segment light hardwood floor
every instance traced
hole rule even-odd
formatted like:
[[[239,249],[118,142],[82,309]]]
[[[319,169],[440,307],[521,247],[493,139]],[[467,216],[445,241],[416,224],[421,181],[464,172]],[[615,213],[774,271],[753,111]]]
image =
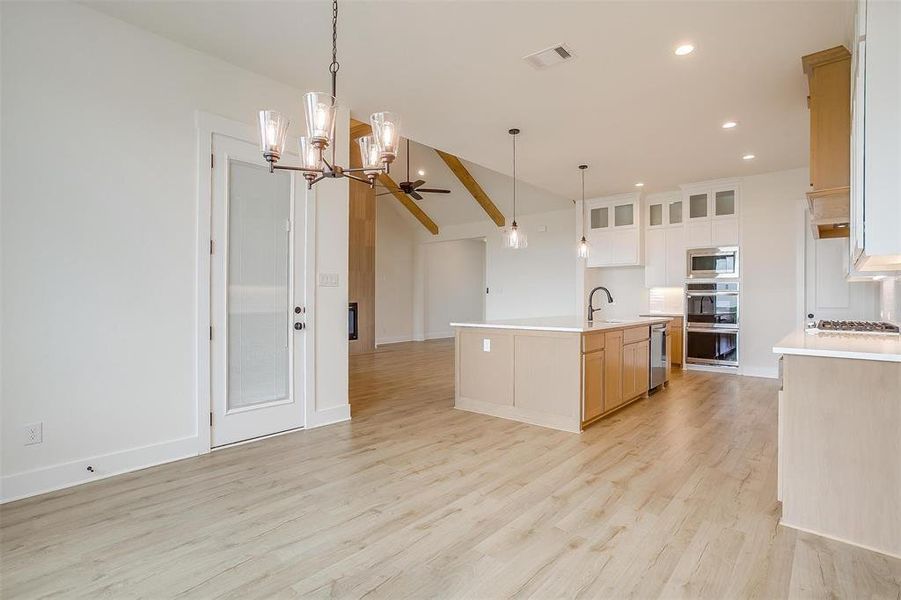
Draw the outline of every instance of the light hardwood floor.
[[[291,434],[7,505],[2,508],[2,598],[75,597],[106,598],[188,598],[341,597],[415,598],[786,597],[901,598],[901,561],[778,526],[779,506],[775,499],[776,381],[693,372],[675,377],[669,389],[631,406],[579,435],[453,410],[453,344],[441,341],[393,345],[376,353],[351,358],[352,422]]]

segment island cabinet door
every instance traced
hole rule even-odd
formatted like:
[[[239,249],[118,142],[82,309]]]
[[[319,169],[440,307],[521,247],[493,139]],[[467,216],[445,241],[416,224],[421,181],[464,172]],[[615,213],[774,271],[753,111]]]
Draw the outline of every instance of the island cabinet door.
[[[605,375],[604,386],[604,412],[609,411],[623,403],[622,377],[623,365],[623,331],[617,331],[605,334],[605,352],[604,371]]]
[[[601,415],[604,411],[604,387],[605,379],[604,372],[605,354],[603,350],[589,353],[583,356],[584,366],[584,385],[583,412],[582,419],[584,423]]]
[[[649,373],[650,367],[649,363],[650,353],[650,343],[648,340],[641,342],[633,344],[635,348],[634,359],[634,392],[633,397],[647,392],[649,388]]]

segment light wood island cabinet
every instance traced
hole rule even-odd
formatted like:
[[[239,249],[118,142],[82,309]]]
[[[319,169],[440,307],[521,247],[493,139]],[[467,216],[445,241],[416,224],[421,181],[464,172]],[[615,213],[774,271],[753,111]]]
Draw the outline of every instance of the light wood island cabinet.
[[[578,432],[595,421],[648,394],[650,325],[669,322],[668,317],[634,319],[616,323],[600,321],[590,325],[572,318],[528,319],[490,323],[451,323],[456,329],[456,379],[455,408],[573,432]]]

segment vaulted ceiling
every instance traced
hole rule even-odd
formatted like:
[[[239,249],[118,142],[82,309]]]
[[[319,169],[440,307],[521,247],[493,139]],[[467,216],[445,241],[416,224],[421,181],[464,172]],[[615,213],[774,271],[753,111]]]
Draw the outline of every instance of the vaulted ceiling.
[[[798,167],[808,164],[806,86],[800,64],[801,55],[845,43],[853,8],[850,2],[719,1],[605,2],[475,2],[441,1],[401,2],[385,0],[376,2],[342,1],[339,25],[339,95],[363,121],[375,109],[393,110],[402,114],[404,135],[501,173],[511,173],[508,127],[520,127],[518,173],[528,182],[567,198],[579,196],[578,163],[591,163],[587,185],[589,196],[632,190],[635,182],[645,182],[645,191],[672,189],[679,183]],[[85,4],[168,38],[302,89],[328,89],[331,3],[317,1],[131,2],[100,0]],[[576,59],[544,70],[536,70],[521,60],[526,54],[566,42]],[[686,40],[696,45],[695,53],[676,57],[672,49]],[[725,131],[719,126],[726,120],[738,121],[738,127]],[[745,153],[756,154],[756,160],[742,161]]]

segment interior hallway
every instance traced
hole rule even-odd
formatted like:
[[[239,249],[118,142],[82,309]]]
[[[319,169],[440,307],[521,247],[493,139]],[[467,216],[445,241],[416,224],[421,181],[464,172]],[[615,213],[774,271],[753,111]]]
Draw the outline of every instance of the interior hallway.
[[[68,597],[409,597],[764,597],[900,597],[901,561],[777,526],[779,507],[775,501],[776,381],[694,372],[675,374],[669,389],[637,403],[579,435],[453,410],[453,341],[398,344],[351,358],[352,422],[278,437],[2,506],[2,594],[3,598]]]

